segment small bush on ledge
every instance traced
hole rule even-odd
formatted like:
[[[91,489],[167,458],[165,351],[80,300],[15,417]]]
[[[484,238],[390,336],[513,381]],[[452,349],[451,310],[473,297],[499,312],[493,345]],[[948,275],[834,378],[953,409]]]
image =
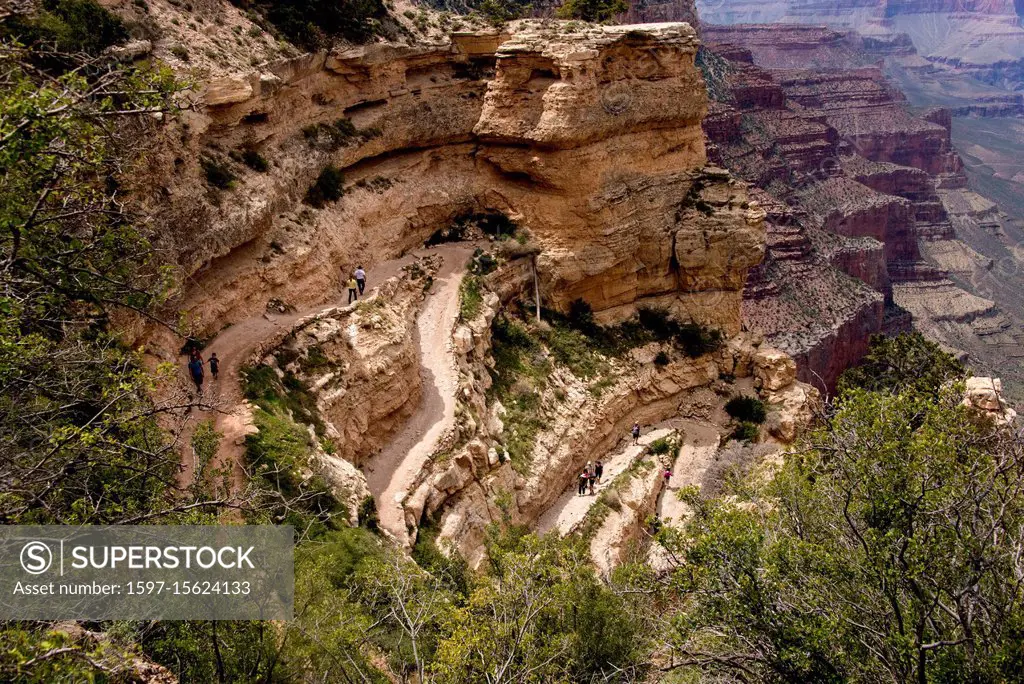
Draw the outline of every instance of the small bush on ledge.
[[[733,418],[739,421],[757,424],[763,423],[766,418],[766,409],[764,404],[761,400],[750,397],[738,396],[731,399],[726,403],[725,408],[726,412]]]
[[[207,182],[214,187],[221,189],[230,189],[234,187],[236,177],[227,163],[218,160],[210,157],[203,157],[200,162],[204,172]]]
[[[734,440],[746,442],[751,442],[756,441],[759,433],[759,429],[758,425],[752,422],[740,422],[730,436]]]
[[[332,165],[328,165],[321,172],[315,183],[307,191],[304,202],[316,208],[322,208],[326,203],[336,201],[342,197],[344,193],[343,186],[344,176],[340,169]]]
[[[269,162],[257,150],[250,148],[245,148],[240,154],[241,161],[247,166],[255,171],[262,173],[269,169]]]

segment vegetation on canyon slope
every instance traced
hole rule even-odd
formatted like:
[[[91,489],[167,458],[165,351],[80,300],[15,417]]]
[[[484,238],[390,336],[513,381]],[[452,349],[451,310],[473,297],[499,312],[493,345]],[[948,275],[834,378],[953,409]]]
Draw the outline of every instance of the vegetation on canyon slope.
[[[281,34],[295,44],[310,50],[323,49],[339,38],[354,42],[365,42],[383,31],[382,21],[389,16],[381,0],[231,0],[236,4],[253,10]]]

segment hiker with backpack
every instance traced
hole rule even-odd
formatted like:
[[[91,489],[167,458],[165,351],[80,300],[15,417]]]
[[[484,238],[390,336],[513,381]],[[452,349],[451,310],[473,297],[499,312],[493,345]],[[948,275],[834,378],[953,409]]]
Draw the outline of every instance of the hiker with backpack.
[[[602,480],[603,474],[603,462],[599,460],[595,462],[594,471],[596,477],[597,483],[600,484]]]
[[[668,487],[670,483],[670,479],[673,474],[671,468],[668,466],[666,466],[663,472],[664,482],[665,487]]]
[[[208,365],[212,376],[215,381],[217,380],[219,372],[219,360],[216,353],[214,351],[211,355],[208,361]]]
[[[640,426],[639,422],[635,422],[632,428],[631,432],[633,439],[633,445],[638,445],[638,441],[640,436]]]
[[[587,486],[589,478],[589,475],[586,469],[581,471],[578,477],[578,496],[584,496],[586,493]]]

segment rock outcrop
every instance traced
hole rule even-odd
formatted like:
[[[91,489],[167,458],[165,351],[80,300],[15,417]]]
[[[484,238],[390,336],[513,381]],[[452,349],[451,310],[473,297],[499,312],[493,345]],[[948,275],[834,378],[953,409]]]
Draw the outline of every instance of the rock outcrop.
[[[706,168],[701,122],[707,106],[700,74],[694,63],[698,40],[687,24],[599,27],[521,21],[507,33],[454,34],[450,45],[409,48],[378,43],[331,54],[314,54],[270,64],[250,73],[222,77],[205,87],[205,106],[190,117],[179,162],[154,158],[179,172],[161,180],[158,204],[174,235],[184,285],[181,297],[201,333],[262,310],[271,296],[300,308],[324,299],[338,288],[339,270],[398,256],[469,212],[503,213],[528,228],[542,250],[538,260],[542,295],[549,306],[564,309],[577,297],[588,301],[603,321],[625,317],[648,299],[680,315],[731,332],[740,330],[738,307],[747,270],[763,258],[763,213],[748,203],[744,186],[722,171]],[[315,208],[300,201],[328,165],[343,172],[343,199]],[[229,189],[219,190],[203,182],[203,168],[226,168],[236,177]],[[236,161],[245,150],[261,155],[273,171],[263,174]],[[184,163],[185,152],[203,163]]]
[[[1002,395],[1002,384],[1000,378],[982,377],[971,377],[966,380],[965,396],[961,404],[997,426],[1006,426],[1013,422],[1016,416],[1016,412],[1008,406]]]
[[[536,436],[527,468],[503,458],[497,467],[486,458],[486,445],[470,443],[462,450],[463,462],[449,460],[439,475],[425,478],[422,488],[409,499],[426,504],[418,510],[439,512],[439,538],[450,542],[473,562],[478,562],[486,525],[504,519],[528,525],[535,524],[572,483],[585,462],[611,452],[636,420],[647,426],[675,416],[708,418],[714,407],[725,401],[711,390],[722,376],[737,380],[754,377],[763,379],[762,394],[773,408],[773,426],[780,439],[792,440],[809,421],[819,393],[812,387],[795,380],[796,367],[786,355],[763,344],[759,338],[740,333],[716,352],[696,358],[672,358],[666,366],[651,363],[656,350],[642,347],[620,362],[601,380],[612,385],[597,393],[591,383],[561,369],[553,373],[539,402],[547,427]],[[638,530],[640,505],[658,494],[639,484],[620,520],[624,528],[615,533],[618,548],[625,548],[629,532]],[[474,392],[489,384],[477,372]],[[731,395],[728,383],[716,388],[725,396]],[[442,491],[441,482],[453,484]]]

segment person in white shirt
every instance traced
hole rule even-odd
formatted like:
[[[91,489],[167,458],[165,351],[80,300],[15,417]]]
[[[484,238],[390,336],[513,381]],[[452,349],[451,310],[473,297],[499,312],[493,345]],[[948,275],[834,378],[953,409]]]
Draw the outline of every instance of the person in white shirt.
[[[358,287],[359,295],[362,296],[364,292],[366,277],[366,273],[362,266],[358,266],[354,274]]]

